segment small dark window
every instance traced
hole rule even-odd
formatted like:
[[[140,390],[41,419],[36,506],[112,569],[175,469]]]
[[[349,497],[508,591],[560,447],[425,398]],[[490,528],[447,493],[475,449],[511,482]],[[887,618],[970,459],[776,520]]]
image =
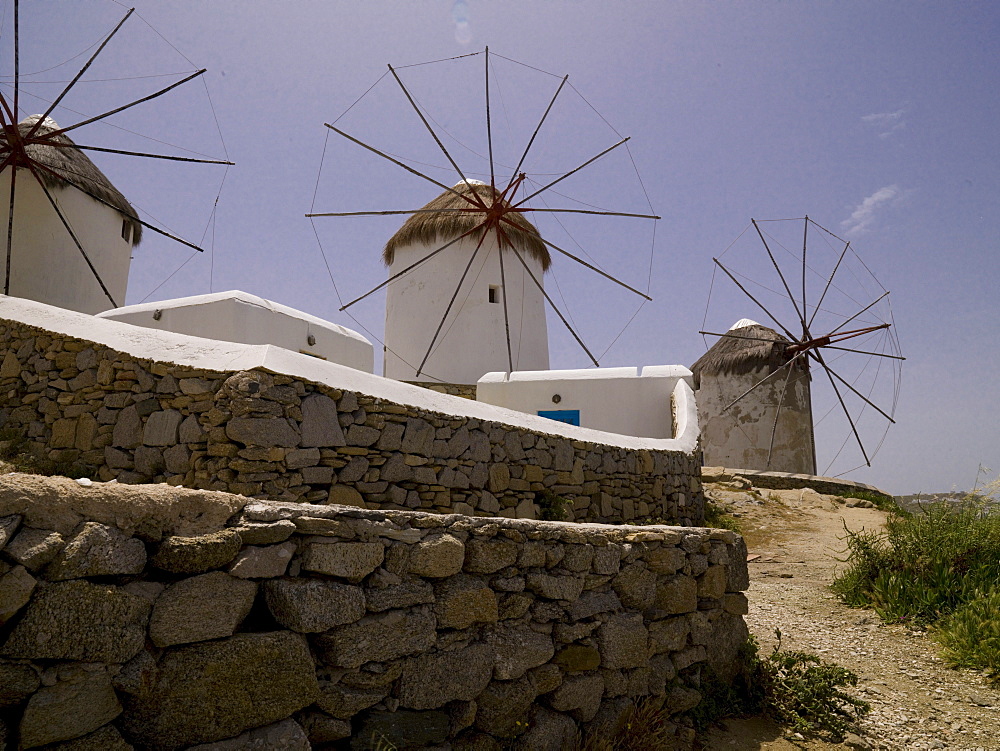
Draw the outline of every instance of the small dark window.
[[[499,294],[500,290],[498,285],[490,285],[489,288],[488,299],[489,303],[499,303],[500,299]]]
[[[121,236],[126,242],[130,242],[132,228],[130,220],[124,219],[122,225]]]

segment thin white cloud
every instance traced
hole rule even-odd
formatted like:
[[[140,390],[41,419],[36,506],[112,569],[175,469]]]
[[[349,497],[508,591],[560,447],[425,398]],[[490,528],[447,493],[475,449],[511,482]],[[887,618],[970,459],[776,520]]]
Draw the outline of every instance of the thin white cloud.
[[[858,235],[868,230],[875,221],[876,215],[880,208],[900,196],[902,192],[898,185],[893,184],[879,189],[864,199],[854,210],[849,218],[841,222],[841,227],[847,235]]]
[[[904,117],[907,111],[905,107],[892,112],[876,113],[866,115],[861,117],[862,122],[877,129],[880,138],[886,138],[907,126]]]

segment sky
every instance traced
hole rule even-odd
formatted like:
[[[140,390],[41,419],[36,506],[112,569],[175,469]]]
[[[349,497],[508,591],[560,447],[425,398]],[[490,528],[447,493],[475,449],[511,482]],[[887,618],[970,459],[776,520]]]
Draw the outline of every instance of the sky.
[[[146,220],[206,249],[202,254],[149,232],[133,256],[127,304],[238,288],[358,330],[380,347],[385,299],[377,294],[342,313],[340,306],[384,280],[380,249],[402,222],[401,217],[305,218],[306,213],[418,208],[441,190],[331,131],[327,122],[450,185],[459,179],[388,71],[391,63],[463,172],[488,181],[483,50],[490,48],[491,122],[498,182],[506,181],[564,75],[570,76],[531,148],[524,169],[539,188],[628,136],[631,140],[546,192],[547,205],[660,215],[660,220],[532,214],[544,236],[653,297],[648,303],[563,257],[545,283],[603,366],[694,363],[714,340],[697,332],[725,330],[740,317],[775,325],[712,262],[734,269],[784,327],[798,327],[790,307],[764,300],[781,284],[749,220],[757,218],[781,263],[796,266],[806,214],[810,217],[808,300],[815,301],[847,240],[852,244],[825,305],[844,318],[888,290],[891,294],[860,321],[892,320],[893,327],[857,341],[885,354],[897,343],[906,359],[896,384],[892,358],[865,359],[853,376],[844,353],[836,368],[896,421],[892,428],[849,394],[872,463],[846,475],[896,494],[968,489],[1000,471],[997,239],[1000,235],[1000,155],[997,144],[1000,6],[986,2],[695,2],[572,0],[397,0],[298,2],[137,0],[131,16],[52,115],[64,127],[152,93],[203,67],[207,73],[157,98],[69,134],[80,144],[233,161],[231,167],[89,153]],[[20,13],[20,116],[43,111],[129,9],[115,0],[23,2]],[[859,464],[827,379],[814,372],[814,411],[833,414],[817,431],[820,470],[835,459],[833,474]],[[552,368],[588,367],[590,361],[552,313],[548,321]],[[13,5],[5,1],[0,22],[0,88],[9,99],[13,90]]]

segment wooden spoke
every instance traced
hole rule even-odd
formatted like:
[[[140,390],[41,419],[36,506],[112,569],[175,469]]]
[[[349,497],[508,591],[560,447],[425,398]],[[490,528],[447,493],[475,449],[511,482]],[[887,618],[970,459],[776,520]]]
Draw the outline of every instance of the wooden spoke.
[[[609,280],[649,301],[653,300],[648,295],[639,291],[571,253],[559,247],[539,236],[539,239],[547,246],[552,248],[567,257],[573,260]],[[501,221],[516,227],[516,224],[504,216]]]
[[[779,322],[775,316],[746,289],[724,265],[715,258],[713,258],[713,262],[722,269],[737,286],[780,328],[791,341],[798,341],[798,337],[792,333]]]
[[[448,160],[452,165],[472,194],[471,198],[485,209],[485,205],[464,174],[452,157],[430,125],[404,85],[393,67],[389,65],[389,69],[395,79],[413,108],[424,125]]]
[[[536,196],[579,171],[630,140],[630,136],[621,140],[557,179],[547,184],[526,197],[512,207],[516,208],[522,205],[532,198]]]
[[[103,119],[158,97],[205,73],[207,69],[202,69],[181,80],[145,97],[141,98],[130,103],[85,120],[70,126],[49,132],[38,138],[39,141],[50,140],[56,137],[86,125]]]
[[[26,140],[32,138],[42,125],[44,121],[55,109],[66,95],[79,80],[106,46],[132,14],[135,9],[131,8],[117,25],[102,42],[87,62],[52,103],[25,136]]]
[[[768,244],[762,232],[755,219],[751,219],[751,222],[758,234],[770,260],[779,277],[786,292],[791,301],[804,329],[806,328],[806,323],[803,316],[784,276],[772,253]]]
[[[561,81],[546,109],[538,125],[535,129],[517,165],[512,174],[511,181],[519,174],[537,135],[546,119],[562,89],[568,79],[568,73]]]
[[[365,143],[328,123],[323,124],[340,135],[362,147],[392,162],[407,171],[430,182],[446,191],[459,197],[478,208],[483,208],[482,204],[474,201],[466,194],[460,192],[426,175],[381,151]]]

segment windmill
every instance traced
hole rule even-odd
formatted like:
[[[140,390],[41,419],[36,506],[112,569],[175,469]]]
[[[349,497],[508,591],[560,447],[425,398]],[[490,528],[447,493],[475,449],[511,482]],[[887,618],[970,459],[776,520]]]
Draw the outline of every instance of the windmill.
[[[134,13],[132,8],[105,37],[74,76],[40,114],[23,117],[19,2],[13,1],[13,91],[9,98],[0,91],[0,203],[7,214],[2,218],[3,292],[89,313],[119,307],[124,301],[132,247],[140,241],[144,228],[200,252],[203,248],[143,219],[85,152],[98,152],[165,161],[231,165],[230,161],[134,151],[76,143],[68,134],[155,99],[204,74],[204,68],[185,76],[165,87],[121,105],[62,126],[49,117],[59,107]],[[73,112],[62,105],[64,114]]]
[[[561,191],[577,173],[585,175],[610,153],[627,147],[628,138],[619,136],[582,157],[568,170],[527,169],[567,86],[568,76],[561,77],[534,128],[526,131],[509,160],[497,154],[493,108],[496,104],[494,58],[522,65],[487,50],[462,57],[466,60],[482,55],[483,112],[479,127],[485,126],[485,142],[479,152],[440,124],[447,119],[421,102],[392,65],[383,77],[394,79],[410,113],[435,142],[437,158],[443,157],[453,178],[435,179],[426,160],[400,158],[387,147],[376,148],[335,124],[326,124],[332,133],[437,188],[437,193],[421,200],[419,208],[342,212],[309,212],[308,217],[405,216],[409,218],[384,247],[383,259],[389,267],[388,278],[339,307],[343,312],[386,287],[385,375],[404,379],[472,383],[489,370],[548,369],[548,347],[544,309],[548,307],[595,367],[600,360],[542,281],[554,258],[569,259],[644,302],[651,296],[607,271],[578,244],[572,252],[534,224],[544,215],[560,222],[571,215],[653,221],[660,218],[651,212],[621,211],[573,201]],[[461,168],[444,141],[449,139],[479,162],[479,171]],[[564,201],[569,205],[550,205],[545,199]],[[511,107],[503,109],[508,122]],[[381,117],[397,124],[398,118]]]
[[[713,259],[716,268],[705,314],[705,326],[751,308],[762,323],[743,318],[727,329],[702,330],[700,334],[719,338],[694,366],[705,463],[749,469],[829,474],[842,474],[870,465],[893,422],[900,384],[902,357],[886,290],[850,244],[808,217],[784,220],[753,220],[721,257]]]

